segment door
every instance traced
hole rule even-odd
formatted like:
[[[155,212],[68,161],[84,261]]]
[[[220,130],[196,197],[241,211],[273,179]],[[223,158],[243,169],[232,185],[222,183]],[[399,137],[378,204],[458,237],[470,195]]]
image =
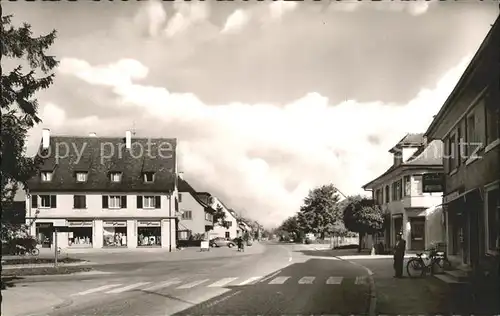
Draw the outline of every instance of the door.
[[[410,246],[412,250],[424,250],[425,248],[425,218],[421,217],[418,217],[414,218],[410,218],[411,234],[411,239]]]

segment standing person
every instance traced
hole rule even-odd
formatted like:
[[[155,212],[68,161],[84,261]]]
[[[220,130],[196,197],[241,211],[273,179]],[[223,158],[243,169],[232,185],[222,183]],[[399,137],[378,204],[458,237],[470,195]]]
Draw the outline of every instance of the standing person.
[[[394,262],[393,266],[395,271],[395,276],[393,277],[400,278],[401,278],[403,274],[404,258],[406,246],[406,241],[402,238],[402,234],[403,233],[399,232],[396,237],[396,245],[394,251]]]

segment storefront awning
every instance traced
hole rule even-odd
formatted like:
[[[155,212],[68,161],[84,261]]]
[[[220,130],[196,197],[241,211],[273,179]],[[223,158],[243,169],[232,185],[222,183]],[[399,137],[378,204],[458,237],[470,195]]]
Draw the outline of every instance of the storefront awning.
[[[477,191],[478,194],[480,192],[479,188],[475,188],[471,189],[461,193],[459,191],[455,191],[443,197],[443,206],[452,202],[456,202],[462,199],[464,199],[465,202],[465,197],[468,195],[474,192],[475,191]]]

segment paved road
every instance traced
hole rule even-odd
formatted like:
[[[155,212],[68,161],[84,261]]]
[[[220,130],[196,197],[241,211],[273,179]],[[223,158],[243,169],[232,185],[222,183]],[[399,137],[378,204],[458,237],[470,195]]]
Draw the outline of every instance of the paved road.
[[[63,316],[90,315],[126,316],[139,315],[185,315],[258,314],[266,315],[285,314],[367,314],[369,302],[369,289],[367,276],[365,270],[341,260],[330,260],[308,257],[294,250],[292,245],[269,245],[263,253],[222,259],[195,260],[183,262],[147,263],[128,269],[122,269],[116,274],[89,276],[82,277],[76,282],[72,279],[31,283],[24,283],[29,287],[51,288],[53,292],[60,297],[64,297],[64,302],[56,309],[40,311],[38,315]]]

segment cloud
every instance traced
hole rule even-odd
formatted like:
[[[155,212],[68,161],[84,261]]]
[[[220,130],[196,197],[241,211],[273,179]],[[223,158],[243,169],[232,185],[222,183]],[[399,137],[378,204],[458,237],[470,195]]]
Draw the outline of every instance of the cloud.
[[[147,2],[139,11],[134,18],[134,24],[141,26],[145,26],[147,30],[149,36],[155,37],[159,35],[161,30],[166,22],[167,16],[166,12],[161,2],[154,0]]]
[[[374,2],[352,1],[336,1],[332,0],[328,7],[328,11],[333,12],[337,11],[342,12],[354,12],[362,8],[367,9],[374,9],[379,11],[400,12],[404,11],[414,16],[418,16],[423,14],[427,12],[429,8],[431,3],[436,2],[431,0],[416,0],[404,2],[399,1],[385,0]]]
[[[253,218],[267,225],[274,225],[297,211],[309,189],[314,186],[332,182],[345,194],[355,194],[361,191],[361,186],[384,171],[390,165],[390,156],[386,151],[407,132],[423,132],[450,92],[470,59],[465,59],[445,75],[433,89],[422,89],[409,104],[385,104],[381,102],[359,103],[352,99],[338,104],[331,104],[330,100],[318,93],[312,92],[289,104],[253,104],[235,103],[220,105],[209,105],[202,102],[196,95],[189,93],[174,93],[162,87],[139,84],[133,81],[147,76],[147,68],[137,61],[121,60],[113,64],[92,66],[85,61],[71,58],[62,58],[60,70],[61,74],[74,76],[90,84],[109,86],[120,99],[114,106],[136,109],[138,126],[143,132],[141,136],[179,137],[180,166],[188,180],[198,189],[212,192],[237,210],[246,209]],[[47,119],[56,114],[56,118],[45,122],[57,127],[54,133],[70,130],[79,133],[88,133],[91,126],[99,133],[122,135],[126,124],[115,117],[86,117],[80,120],[68,120],[57,125],[56,121],[64,117],[53,103],[45,106],[42,118]]]
[[[249,22],[249,14],[245,11],[241,9],[237,9],[228,17],[224,26],[224,27],[221,32],[224,33],[231,33],[237,31],[238,31],[243,27]]]
[[[169,21],[167,26],[164,32],[167,37],[172,37],[185,31],[191,26],[204,21],[210,16],[210,9],[209,5],[204,2],[199,1],[191,3],[192,2],[176,1],[174,3],[174,7],[177,12]]]
[[[269,4],[269,8],[272,20],[273,19],[281,19],[284,14],[294,11],[297,7],[298,6],[298,2],[292,1],[286,1],[280,0],[278,1],[273,1],[273,2]]]

